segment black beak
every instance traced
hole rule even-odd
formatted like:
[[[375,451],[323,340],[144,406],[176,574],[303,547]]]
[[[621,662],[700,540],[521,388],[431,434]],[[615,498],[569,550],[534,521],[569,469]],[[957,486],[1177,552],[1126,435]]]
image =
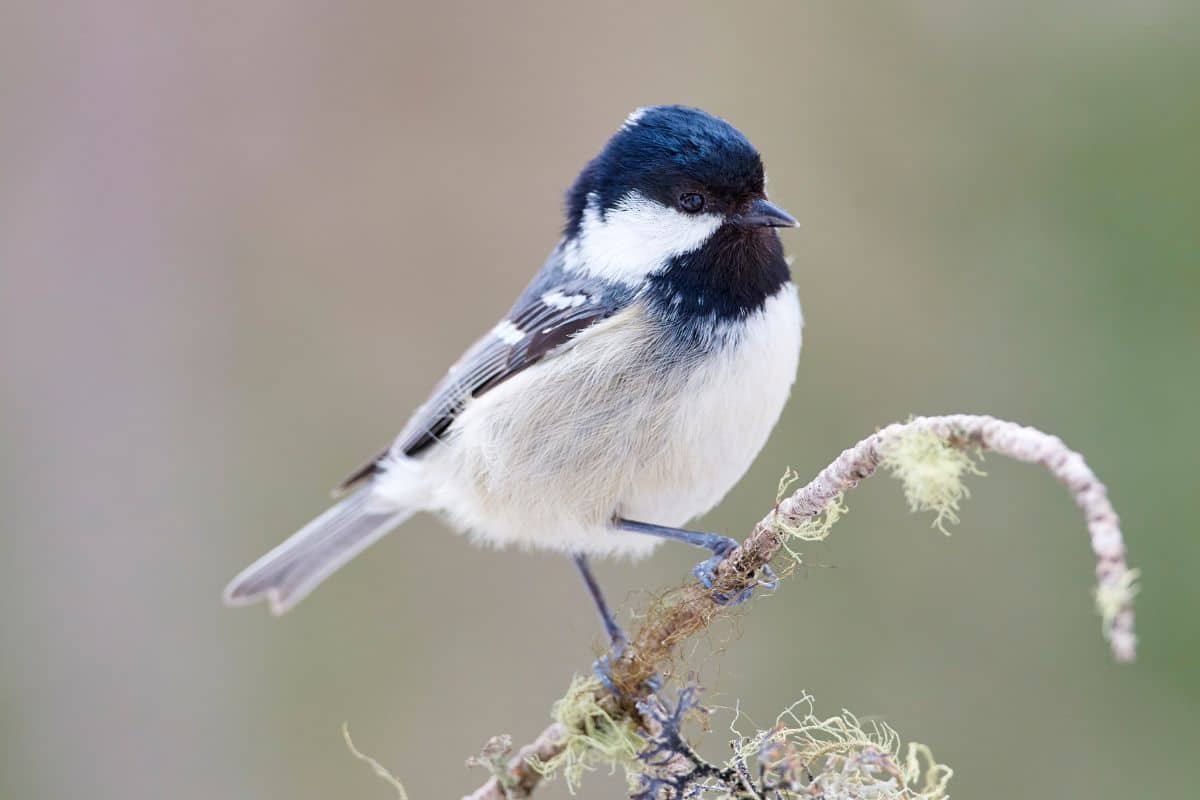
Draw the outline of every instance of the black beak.
[[[762,198],[752,201],[747,212],[737,217],[736,221],[743,226],[752,227],[799,227],[798,221],[784,210]]]

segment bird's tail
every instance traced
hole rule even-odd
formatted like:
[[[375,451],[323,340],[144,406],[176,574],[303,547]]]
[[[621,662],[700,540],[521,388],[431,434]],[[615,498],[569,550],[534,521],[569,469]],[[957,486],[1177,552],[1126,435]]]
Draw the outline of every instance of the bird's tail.
[[[249,604],[265,597],[272,613],[278,615],[287,611],[306,596],[321,582],[377,540],[410,517],[414,511],[382,508],[372,496],[371,487],[367,486],[337,503],[245,569],[228,584],[223,595],[226,603],[232,605]]]

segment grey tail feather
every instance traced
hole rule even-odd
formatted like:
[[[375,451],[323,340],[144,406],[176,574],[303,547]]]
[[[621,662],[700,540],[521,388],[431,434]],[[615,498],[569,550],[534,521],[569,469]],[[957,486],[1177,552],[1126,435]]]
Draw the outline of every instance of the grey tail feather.
[[[364,487],[331,507],[286,540],[239,573],[226,587],[223,597],[228,605],[243,605],[265,598],[273,614],[283,614],[305,597],[322,581],[384,535],[407,519],[413,512],[409,510],[380,510],[371,508],[370,487]]]

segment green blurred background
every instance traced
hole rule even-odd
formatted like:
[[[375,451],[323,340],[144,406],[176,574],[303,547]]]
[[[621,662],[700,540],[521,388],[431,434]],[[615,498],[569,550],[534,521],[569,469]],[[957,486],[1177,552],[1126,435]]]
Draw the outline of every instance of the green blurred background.
[[[457,797],[483,780],[462,763],[491,734],[534,735],[573,672],[589,665],[600,628],[570,564],[557,556],[481,551],[422,517],[357,560],[286,618],[220,607],[219,590],[233,573],[322,508],[328,487],[389,439],[459,351],[504,311],[558,236],[561,190],[634,106],[663,102],[693,103],[733,120],[766,155],[773,196],[804,223],[786,239],[807,315],[805,354],[785,417],[749,475],[701,525],[739,534],[766,510],[786,465],[807,476],[873,428],[915,413],[985,412],[1043,427],[1082,451],[1109,486],[1145,587],[1138,606],[1141,658],[1129,668],[1111,664],[1091,606],[1092,562],[1080,516],[1063,490],[1035,469],[991,459],[950,540],[906,512],[897,485],[881,478],[849,496],[850,514],[802,572],[753,607],[720,660],[701,647],[713,703],[741,705],[762,722],[807,689],[830,714],[845,706],[885,718],[956,767],[955,797],[1194,797],[1200,682],[1197,397],[1200,392],[1200,14],[1192,0],[1133,2],[419,3],[7,3],[0,5],[0,685],[0,796],[7,798],[389,797],[389,790],[344,751],[338,727],[348,720],[360,746],[402,775],[413,798]],[[646,564],[601,564],[599,574],[627,618],[649,591],[681,580],[697,554],[667,546]],[[600,774],[584,785],[584,798],[620,796],[621,779]]]

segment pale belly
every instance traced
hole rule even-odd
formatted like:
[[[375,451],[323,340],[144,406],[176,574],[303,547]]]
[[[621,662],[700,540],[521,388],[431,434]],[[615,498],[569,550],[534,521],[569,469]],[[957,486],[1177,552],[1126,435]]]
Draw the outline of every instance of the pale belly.
[[[501,546],[509,544],[574,553],[644,555],[654,548],[658,539],[611,529],[613,516],[678,527],[713,507],[745,473],[779,418],[794,378],[801,341],[801,307],[790,283],[753,316],[740,336],[700,361],[663,370],[662,345],[643,309],[628,310],[584,333],[570,349],[518,375],[468,404],[456,421],[451,438],[425,457],[422,471],[430,507],[483,542]]]

